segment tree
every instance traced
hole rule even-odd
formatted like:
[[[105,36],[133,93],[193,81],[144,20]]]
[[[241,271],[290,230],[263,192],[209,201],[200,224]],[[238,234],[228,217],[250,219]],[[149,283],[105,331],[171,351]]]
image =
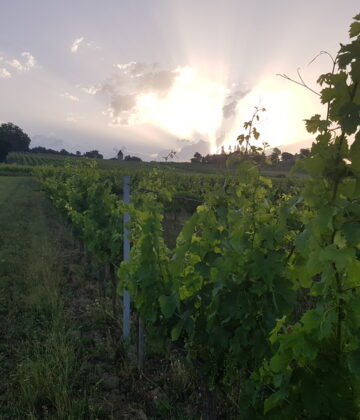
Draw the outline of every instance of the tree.
[[[123,157],[123,153],[121,149],[117,154],[117,159],[121,161],[122,161],[124,156]]]
[[[102,159],[103,157],[102,153],[101,155],[98,150],[93,150],[88,152],[87,152],[83,155],[84,157],[93,158],[97,158]]]
[[[275,165],[279,163],[279,159],[281,155],[281,150],[279,148],[275,147],[272,152],[270,156],[271,162]]]
[[[9,153],[10,149],[10,144],[4,141],[1,141],[0,139],[0,162],[5,162],[6,160],[7,154]]]
[[[294,155],[288,152],[283,152],[281,155],[282,161],[293,161],[294,159]]]
[[[31,140],[27,134],[19,127],[14,124],[9,122],[10,123],[4,123],[0,125],[0,161],[5,161],[8,153],[12,151],[17,152],[21,152],[28,151]]]
[[[201,154],[198,152],[196,152],[193,157],[192,159],[191,157],[191,163],[201,163],[203,158]]]
[[[301,148],[300,151],[300,156],[302,157],[306,157],[310,155],[310,149],[306,148]]]
[[[70,153],[66,150],[65,149],[61,149],[59,153],[61,155],[63,155],[68,156],[72,154]]]
[[[141,162],[142,160],[142,159],[136,156],[127,155],[126,157],[125,155],[124,161],[134,161]]]
[[[30,152],[33,153],[48,153],[48,149],[44,148],[46,147],[41,146],[37,146],[32,148],[31,148]]]

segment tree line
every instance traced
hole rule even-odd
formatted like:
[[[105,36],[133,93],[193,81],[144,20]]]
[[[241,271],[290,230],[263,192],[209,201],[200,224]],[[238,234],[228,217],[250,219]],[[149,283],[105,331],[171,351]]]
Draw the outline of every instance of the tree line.
[[[242,160],[249,160],[261,166],[276,166],[282,168],[288,168],[294,165],[297,159],[305,158],[309,153],[309,149],[302,148],[299,153],[293,154],[287,152],[283,152],[278,148],[273,148],[271,154],[266,154],[266,149],[269,145],[265,142],[261,148],[250,144],[251,137],[257,139],[260,135],[253,126],[251,134],[243,137],[241,134],[238,138],[239,144],[234,147],[229,146],[227,152],[222,145],[220,154],[208,154],[203,156],[197,151],[191,159],[191,163],[212,164],[222,167],[228,166],[230,167]],[[18,152],[37,153],[68,156],[83,157],[99,159],[103,159],[103,155],[97,150],[88,151],[83,154],[79,151],[72,153],[63,148],[59,151],[41,146],[30,148],[31,139],[22,129],[12,122],[0,124],[0,162],[6,162],[7,155],[11,152]],[[110,160],[141,161],[140,157],[128,155],[124,156],[121,150]],[[247,127],[251,122],[243,124]],[[260,111],[256,108],[255,115]],[[247,144],[243,145],[244,141]]]
[[[0,162],[6,162],[7,155],[11,152],[16,152],[37,153],[57,155],[93,158],[99,159],[103,159],[103,155],[97,150],[88,151],[83,154],[79,151],[72,153],[63,148],[59,151],[41,146],[30,148],[31,139],[21,128],[13,123],[9,122],[0,125]],[[124,158],[121,151],[121,157],[118,152],[117,157],[111,158],[114,160],[137,161],[142,161],[139,157],[127,155]]]
[[[212,164],[220,166],[232,166],[240,160],[246,160],[251,161],[262,166],[277,166],[287,168],[295,164],[296,160],[301,159],[309,155],[310,150],[306,148],[301,148],[299,152],[294,154],[287,152],[283,152],[278,148],[273,148],[271,154],[265,154],[265,151],[253,151],[246,153],[240,146],[236,146],[233,148],[229,147],[228,151],[222,146],[220,154],[208,154],[203,156],[197,151],[191,159],[191,163],[204,164]]]

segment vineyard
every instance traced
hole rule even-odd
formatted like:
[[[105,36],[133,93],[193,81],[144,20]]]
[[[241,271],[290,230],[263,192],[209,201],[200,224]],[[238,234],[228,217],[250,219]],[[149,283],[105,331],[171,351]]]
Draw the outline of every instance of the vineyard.
[[[255,419],[358,419],[360,413],[360,132],[360,14],[350,28],[351,43],[342,46],[333,62],[332,71],[319,77],[322,104],[326,107],[326,118],[316,115],[306,120],[307,131],[315,136],[310,155],[297,167],[309,175],[301,179],[271,179],[262,175],[251,161],[243,161],[236,170],[215,175],[182,172],[174,166],[145,165],[136,169],[130,166],[107,168],[93,160],[52,158],[27,155],[16,162],[30,166],[43,191],[71,227],[74,237],[99,268],[99,291],[110,298],[114,318],[120,321],[124,307],[121,300],[126,290],[130,295],[132,307],[130,336],[125,338],[130,354],[137,345],[139,370],[145,370],[154,357],[166,357],[175,350],[184,365],[196,376],[202,399],[201,418],[214,419],[220,405],[224,418]],[[124,202],[123,176],[130,176],[131,196],[129,203]],[[129,258],[124,258],[124,245],[128,239],[131,247]]]
[[[89,161],[96,162],[98,168],[105,170],[117,170],[128,173],[138,172],[139,170],[148,171],[152,169],[166,170],[182,174],[213,175],[214,176],[234,174],[234,168],[229,165],[225,165],[182,162],[171,161],[165,162],[142,162],[120,161],[113,159],[94,159],[85,157],[81,157],[24,152],[12,152],[7,155],[7,160],[9,171],[11,166],[23,166],[32,167],[48,165],[57,167],[64,166],[69,163],[75,164],[80,162]],[[279,168],[270,164],[269,159],[264,165],[259,167],[261,174],[274,178],[284,178],[288,177],[290,168]],[[295,175],[298,179],[306,176],[304,171],[297,171]]]
[[[184,173],[193,172],[203,174],[212,174],[227,173],[230,171],[223,169],[213,166],[215,165],[206,165],[183,162],[138,162],[98,159],[94,159],[82,157],[68,156],[37,153],[21,152],[12,152],[8,154],[7,162],[11,164],[30,166],[41,166],[45,165],[58,166],[63,166],[70,162],[75,163],[82,161],[96,161],[98,166],[100,169],[133,171],[134,169],[142,169],[146,170],[155,169],[169,169],[177,172]]]

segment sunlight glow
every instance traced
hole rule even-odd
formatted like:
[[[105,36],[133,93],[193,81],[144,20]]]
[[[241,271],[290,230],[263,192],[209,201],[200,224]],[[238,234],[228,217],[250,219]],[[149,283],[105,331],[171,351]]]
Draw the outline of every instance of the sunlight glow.
[[[219,82],[189,66],[176,69],[177,75],[171,89],[164,95],[152,92],[139,94],[136,99],[136,107],[129,120],[129,125],[134,127],[143,124],[151,124],[170,134],[179,138],[185,138],[193,141],[206,140],[209,144],[211,153],[217,153],[223,144],[226,150],[229,145],[233,146],[237,144],[237,136],[244,132],[243,123],[251,119],[255,106],[266,107],[266,112],[260,114],[260,122],[255,124],[261,135],[259,139],[255,144],[261,146],[263,142],[267,142],[271,148],[291,143],[296,139],[308,137],[301,116],[301,111],[315,109],[311,96],[308,92],[297,89],[273,75],[262,77],[249,93],[237,101],[233,116],[227,119],[223,116],[223,108],[230,92],[225,83]]]
[[[231,127],[225,135],[223,143],[226,149],[229,145],[233,146],[237,144],[236,138],[240,134],[245,132],[243,126],[244,122],[250,120],[254,111],[254,106],[263,107],[267,110],[259,114],[260,118],[259,122],[255,124],[257,129],[260,133],[260,138],[252,144],[261,146],[263,142],[267,142],[271,148],[280,146],[290,144],[301,139],[305,139],[310,136],[306,131],[303,119],[310,117],[315,110],[319,111],[319,107],[314,97],[308,92],[288,83],[278,79],[274,76],[268,76],[261,79],[257,85],[239,102],[236,109],[237,113],[235,120]]]
[[[222,108],[227,92],[223,86],[200,76],[195,70],[189,67],[185,67],[176,69],[178,74],[172,87],[168,94],[164,97],[153,93],[142,94],[137,97],[136,113],[136,117],[130,122],[136,125],[139,121],[151,123],[180,138],[186,138],[191,139],[196,135],[201,136],[203,140],[209,141],[212,150],[216,149],[216,133],[223,119]]]

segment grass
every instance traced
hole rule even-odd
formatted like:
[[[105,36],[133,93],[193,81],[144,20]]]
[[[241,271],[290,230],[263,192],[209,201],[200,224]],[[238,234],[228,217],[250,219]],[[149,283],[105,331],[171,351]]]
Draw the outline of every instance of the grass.
[[[1,327],[0,344],[0,409],[0,419],[36,419],[40,418],[67,419],[77,419],[86,418],[86,396],[78,393],[75,388],[78,365],[77,358],[77,346],[71,335],[72,327],[64,312],[64,305],[60,292],[61,273],[59,269],[56,241],[59,226],[49,226],[49,220],[56,220],[49,205],[39,192],[33,179],[29,177],[0,177],[0,323]]]
[[[33,170],[33,166],[25,165],[12,164],[0,163],[0,176],[22,176],[31,175]]]

